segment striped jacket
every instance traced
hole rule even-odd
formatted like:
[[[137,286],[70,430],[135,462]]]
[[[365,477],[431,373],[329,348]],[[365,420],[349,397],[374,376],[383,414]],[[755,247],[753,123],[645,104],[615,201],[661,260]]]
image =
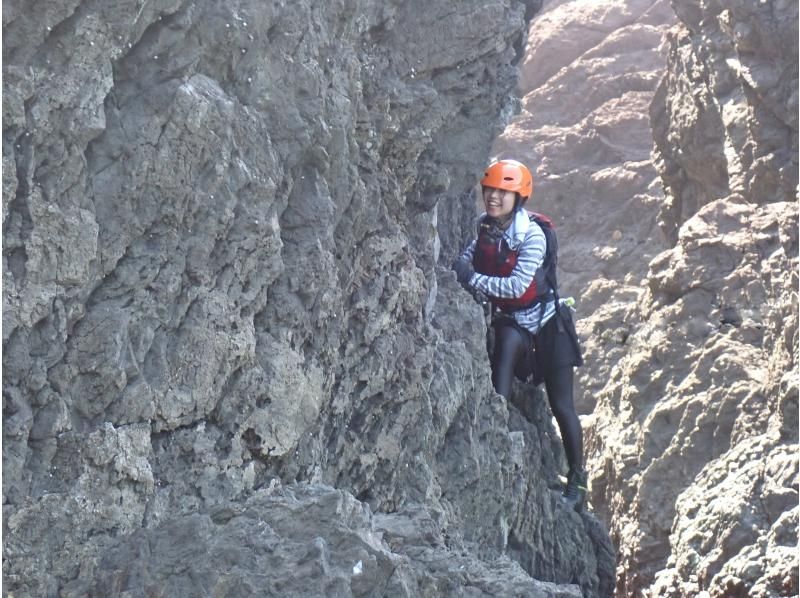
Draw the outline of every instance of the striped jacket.
[[[509,276],[491,276],[475,272],[469,282],[470,287],[479,291],[491,298],[517,298],[522,296],[532,283],[544,260],[546,249],[546,238],[540,226],[531,220],[525,210],[519,208],[503,237],[509,248],[517,253],[517,263]],[[551,300],[546,303],[536,303],[529,307],[510,312],[518,324],[534,334],[555,314],[555,301]],[[472,263],[477,241],[473,240],[459,258]],[[481,222],[486,214],[482,214],[478,221]]]

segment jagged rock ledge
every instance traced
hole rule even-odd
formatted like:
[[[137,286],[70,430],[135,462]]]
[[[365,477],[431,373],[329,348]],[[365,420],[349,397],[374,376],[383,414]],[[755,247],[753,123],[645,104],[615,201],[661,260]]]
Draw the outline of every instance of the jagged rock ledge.
[[[257,545],[232,551],[258,528],[248,516],[219,520],[220,507],[265,516],[272,530],[291,523],[282,542],[291,566],[320,575],[302,580],[315,589],[330,584],[358,595],[371,582],[426,589],[441,583],[475,583],[491,594],[498,566],[521,588],[540,587],[523,575],[560,585],[553,592],[609,595],[613,582],[613,558],[607,536],[592,517],[562,512],[547,484],[559,474],[558,441],[541,405],[528,407],[527,418],[491,391],[480,310],[437,262],[471,233],[474,183],[505,113],[510,113],[524,19],[538,3],[318,2],[175,0],[104,2],[64,1],[4,4],[3,183],[3,430],[4,590],[15,595],[121,591],[126,574],[140,579],[140,588],[192,579],[193,558],[205,563],[201,585],[228,590],[233,582],[218,566],[242,572],[241,587],[266,587]],[[397,557],[395,549],[358,539],[371,527],[392,529],[410,509],[430,514],[462,555],[466,573],[425,574],[427,556]],[[315,526],[327,527],[324,542],[299,543],[312,551],[310,564],[289,535],[311,537]],[[331,549],[341,540],[346,557],[365,554],[361,577]],[[337,504],[359,514],[348,529],[335,528]],[[303,521],[290,509],[298,501],[320,515]],[[277,479],[286,494],[263,495]],[[207,546],[173,543],[175,533]],[[217,558],[227,546],[239,564]],[[390,563],[401,570],[394,579],[383,577]],[[277,584],[286,572],[270,571]]]

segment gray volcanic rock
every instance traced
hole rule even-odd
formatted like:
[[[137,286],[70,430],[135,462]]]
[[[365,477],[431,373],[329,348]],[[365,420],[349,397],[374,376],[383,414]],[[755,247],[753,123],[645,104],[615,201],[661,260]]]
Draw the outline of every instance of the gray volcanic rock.
[[[587,445],[593,456],[593,502],[610,526],[619,554],[617,593],[680,596],[701,594],[794,596],[798,593],[796,540],[798,504],[797,359],[798,339],[797,270],[797,3],[695,2],[673,2],[683,25],[670,34],[668,69],[651,107],[657,166],[667,192],[659,223],[673,247],[650,261],[646,293],[638,302],[638,325],[626,339],[626,349],[600,394]]]
[[[610,479],[597,503],[606,503],[620,550],[620,591],[635,594],[648,586],[653,594],[679,596],[707,591],[712,595],[761,595],[792,596],[798,594],[797,557],[798,470],[797,369],[798,331],[797,157],[798,65],[797,3],[730,2],[673,2],[682,24],[670,37],[668,70],[651,108],[658,168],[667,193],[659,224],[676,246],[650,262],[649,293],[639,307],[648,323],[628,340],[632,347],[601,400],[603,406],[594,447]]]
[[[523,110],[494,145],[496,155],[526,160],[534,167],[534,208],[558,217],[562,294],[577,294],[578,325],[587,357],[576,399],[582,413],[589,464],[592,508],[610,527],[618,558],[616,594],[666,596],[797,596],[798,443],[797,364],[798,339],[797,76],[797,3],[681,0],[670,3],[683,23],[669,32],[659,51],[659,38],[674,19],[666,2],[584,2],[576,0],[548,3],[532,25],[522,76]]]
[[[561,586],[531,579],[517,563],[503,556],[485,564],[448,548],[429,512],[421,511],[374,516],[368,507],[347,493],[324,486],[308,485],[285,487],[276,484],[254,493],[245,502],[220,505],[208,514],[187,514],[149,531],[140,530],[113,546],[100,560],[91,579],[67,583],[60,595],[67,597],[93,595],[139,595],[173,597],[206,595],[233,596],[435,596],[456,594],[474,596],[506,596],[517,595],[563,598],[582,596],[577,586]]]
[[[670,35],[668,69],[652,108],[657,159],[667,198],[661,212],[660,224],[671,240],[675,240],[680,225],[706,203],[736,192],[758,203],[784,200],[795,195],[797,185],[798,151],[798,68],[797,3],[788,1],[769,2],[680,0],[672,3],[683,25]]]
[[[40,596],[160,592],[206,590],[227,593],[293,590],[363,595],[385,591],[482,595],[518,593],[610,595],[615,559],[607,535],[592,516],[565,512],[549,486],[562,470],[560,447],[540,397],[510,406],[491,390],[480,309],[439,263],[458,249],[472,231],[472,186],[512,100],[524,13],[535,10],[537,2],[383,3],[356,0],[331,3],[185,0],[11,3],[4,7],[3,282],[3,444],[4,580],[8,595]],[[367,538],[383,525],[398,547]],[[420,539],[432,520],[437,525],[433,546]],[[260,539],[259,517],[274,532]],[[286,493],[262,494],[277,481]],[[362,562],[362,575],[354,579],[354,557]],[[342,510],[355,515],[337,527]],[[306,575],[292,586],[291,570]]]
[[[729,592],[748,594],[762,588],[768,595],[795,596],[797,588],[796,526],[787,541],[787,528],[796,518],[798,499],[796,350],[798,341],[798,315],[796,299],[789,290],[797,286],[798,221],[796,203],[753,204],[730,197],[708,204],[682,226],[678,245],[651,262],[648,298],[640,304],[646,321],[629,338],[630,350],[620,361],[599,399],[587,445],[594,456],[593,503],[610,525],[620,556],[618,591],[628,596],[648,587],[656,595],[684,596],[706,590],[719,595]]]

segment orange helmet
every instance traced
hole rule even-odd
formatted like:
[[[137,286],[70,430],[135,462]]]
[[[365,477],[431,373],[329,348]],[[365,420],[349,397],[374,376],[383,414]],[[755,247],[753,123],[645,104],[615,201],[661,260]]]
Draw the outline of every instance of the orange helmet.
[[[518,161],[506,159],[495,162],[488,166],[480,182],[482,186],[487,186],[504,190],[519,193],[523,202],[529,198],[532,194],[533,188],[533,182],[531,174],[527,167]]]

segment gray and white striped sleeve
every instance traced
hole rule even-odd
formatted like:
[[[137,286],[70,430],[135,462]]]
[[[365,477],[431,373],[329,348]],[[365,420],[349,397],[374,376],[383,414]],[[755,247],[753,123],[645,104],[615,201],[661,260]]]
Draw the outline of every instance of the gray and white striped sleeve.
[[[472,263],[475,248],[476,244],[476,240],[473,240],[460,255],[458,259],[465,262]]]
[[[546,238],[540,227],[536,223],[531,222],[525,237],[518,250],[518,256],[516,265],[508,277],[495,277],[477,273],[470,279],[470,286],[482,292],[491,297],[504,298],[517,298],[523,295],[532,283],[536,272],[543,262],[546,249]]]

